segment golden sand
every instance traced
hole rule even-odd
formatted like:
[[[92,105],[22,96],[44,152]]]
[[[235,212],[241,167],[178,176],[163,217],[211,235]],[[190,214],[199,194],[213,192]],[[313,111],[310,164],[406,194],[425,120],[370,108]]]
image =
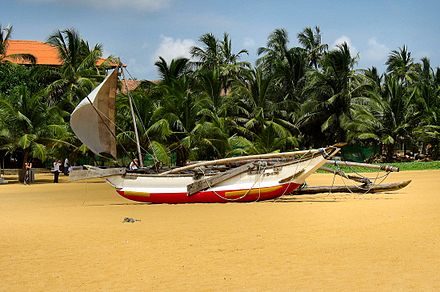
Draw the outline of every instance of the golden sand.
[[[50,183],[51,177],[37,173],[37,183],[28,187],[14,182],[0,187],[0,291],[105,291],[198,290],[209,291],[242,290],[264,291],[269,290],[343,290],[348,291],[371,290],[440,290],[440,170],[430,171],[405,172],[394,174],[387,182],[412,179],[412,183],[405,189],[387,194],[370,195],[328,194],[313,196],[299,196],[275,202],[218,204],[159,205],[138,204],[119,197],[110,186],[102,182],[70,183],[62,176],[59,184]],[[326,174],[314,174],[307,183],[315,185],[330,184],[333,176]],[[140,220],[133,223],[122,223],[125,216]]]

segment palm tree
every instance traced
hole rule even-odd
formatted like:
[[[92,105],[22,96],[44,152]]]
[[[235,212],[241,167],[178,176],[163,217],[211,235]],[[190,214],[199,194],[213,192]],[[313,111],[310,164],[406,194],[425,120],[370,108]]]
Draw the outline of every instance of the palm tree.
[[[397,50],[393,50],[389,56],[386,62],[387,68],[387,72],[398,78],[403,81],[407,84],[415,81],[417,75],[418,75],[416,71],[416,67],[411,56],[411,51],[410,53],[405,45]]]
[[[249,63],[240,61],[241,55],[248,54],[247,50],[242,49],[237,53],[233,53],[231,40],[228,34],[224,33],[222,40],[218,40],[213,34],[209,33],[201,36],[199,40],[204,46],[200,47],[195,46],[191,48],[191,55],[196,60],[194,64],[198,71],[205,71],[218,70],[219,75],[218,76],[222,85],[223,93],[221,94],[227,94],[233,80],[238,79],[243,71],[250,66]]]
[[[431,145],[431,154],[435,160],[440,154],[440,80],[436,78],[434,71],[431,67],[430,62],[428,58],[422,58],[421,70],[417,81],[415,85],[415,92],[418,110],[421,113],[420,122],[414,130],[415,135],[421,144],[421,149],[426,149],[425,145]]]
[[[155,66],[157,67],[159,74],[161,78],[161,83],[166,84],[170,84],[184,75],[190,72],[189,67],[189,59],[185,58],[178,58],[171,60],[170,65],[161,57],[159,57],[159,61],[155,62]]]
[[[372,67],[365,70],[362,70],[365,76],[370,82],[371,85],[376,89],[380,89],[382,83],[383,77],[383,75],[379,75],[378,71],[376,67],[372,66]]]
[[[419,115],[415,101],[415,91],[408,91],[403,82],[403,81],[393,76],[387,75],[383,86],[380,91],[372,91],[366,92],[366,97],[357,97],[353,99],[353,104],[351,112],[352,116],[352,121],[348,123],[349,137],[361,140],[373,140],[378,141],[381,145],[387,161],[392,161],[394,150],[397,143],[406,143],[411,141],[411,133],[418,121]]]
[[[4,27],[0,24],[0,63],[4,63],[8,59],[13,59],[18,60],[27,61],[33,64],[33,63],[37,62],[34,56],[29,54],[11,54],[7,55],[6,53],[7,53],[8,42],[12,34],[13,27],[10,25],[8,25]]]
[[[235,80],[239,80],[244,71],[250,67],[250,64],[247,62],[240,61],[241,55],[245,54],[247,55],[249,51],[242,49],[237,53],[233,53],[232,48],[232,43],[230,38],[228,34],[224,32],[223,39],[219,44],[221,56],[222,60],[219,68],[220,70],[221,81],[223,88],[223,93],[226,94],[231,87],[232,82]]]
[[[440,92],[440,80],[436,80],[435,76],[430,64],[430,60],[427,58],[422,58],[421,70],[418,76],[415,86],[417,100],[420,112],[423,112],[422,124],[430,124],[437,123],[439,120],[440,98],[439,100]]]
[[[322,44],[320,29],[317,25],[314,32],[311,27],[307,27],[300,33],[298,33],[297,37],[299,42],[307,52],[307,57],[309,61],[309,65],[315,67],[313,68],[318,69],[318,65],[320,60],[328,48],[328,44]]]
[[[308,99],[303,106],[314,109],[312,113],[309,113],[303,123],[303,131],[309,135],[317,135],[316,125],[320,125],[320,131],[324,134],[326,134],[325,139],[320,139],[321,143],[330,144],[337,142],[346,141],[346,137],[343,123],[350,119],[350,115],[351,99],[360,88],[354,87],[352,82],[356,74],[353,69],[356,59],[351,56],[350,50],[347,44],[343,43],[333,50],[324,55],[321,61],[322,71],[314,71],[310,73],[308,84],[304,90],[304,94]]]
[[[58,30],[48,38],[48,43],[54,46],[58,49],[59,55],[63,63],[59,71],[59,78],[51,84],[48,88],[51,98],[57,103],[62,102],[66,110],[72,110],[76,103],[84,97],[94,88],[96,79],[102,79],[103,75],[96,65],[98,60],[102,55],[102,45],[98,44],[91,48],[88,43],[80,37],[79,33],[73,29],[67,29],[62,31]]]
[[[190,52],[192,57],[195,58],[194,64],[198,67],[206,68],[207,69],[211,69],[220,65],[221,61],[220,50],[218,45],[218,41],[212,33],[208,33],[203,35],[199,38],[199,42],[203,44],[205,48],[195,46],[191,48]]]
[[[266,74],[271,75],[274,80],[274,85],[272,88],[272,96],[279,102],[287,103],[285,107],[288,110],[294,110],[298,108],[298,103],[302,102],[301,94],[305,84],[305,80],[308,64],[306,50],[299,47],[288,48],[289,38],[286,30],[282,29],[277,29],[268,36],[267,47],[262,47],[258,49],[258,54],[262,56],[257,60],[257,66]]]
[[[170,165],[170,156],[166,147],[166,138],[171,134],[171,130],[164,127],[163,123],[158,123],[154,124],[152,117],[158,106],[158,92],[156,84],[149,82],[142,82],[140,86],[134,91],[130,93],[134,107],[136,118],[137,128],[140,134],[140,144],[144,151],[148,152],[147,159],[152,159],[154,163],[160,162],[165,165]],[[118,144],[118,152],[126,154],[120,157],[120,164],[127,165],[133,158],[137,156],[137,147],[128,95],[120,93],[116,99],[116,119],[118,123],[116,136]]]
[[[216,159],[224,157],[229,149],[227,129],[227,119],[219,117],[212,113],[210,120],[212,121],[202,120],[198,121],[195,126],[191,131],[182,141],[186,148],[190,150],[190,154],[189,158],[192,160],[203,160]]]
[[[22,153],[23,165],[31,157],[37,158],[43,161],[47,159],[48,155],[53,147],[64,145],[69,145],[68,141],[71,137],[66,125],[61,116],[58,108],[47,106],[44,95],[40,92],[36,93],[31,92],[24,84],[15,88],[9,96],[0,96],[0,126],[3,143],[0,147],[10,153],[17,152]]]
[[[199,70],[195,72],[195,90],[200,96],[199,105],[203,108],[208,109],[213,112],[220,114],[221,109],[224,105],[223,101],[226,97],[223,93],[223,86],[220,74],[221,74],[219,68],[214,68],[210,70]],[[223,112],[225,115],[226,113],[224,110]]]
[[[162,57],[155,64],[162,78],[158,84],[151,86],[150,98],[152,106],[151,113],[148,118],[144,119],[145,123],[145,132],[143,136],[153,142],[157,145],[161,145],[161,153],[168,152],[169,157],[173,151],[177,156],[176,161],[177,165],[184,165],[189,157],[189,150],[186,143],[181,141],[188,136],[196,124],[196,118],[197,112],[196,105],[196,97],[192,90],[194,81],[192,76],[188,59],[178,59],[172,60],[169,65]]]
[[[274,81],[273,77],[265,75],[262,70],[257,68],[249,73],[247,80],[238,84],[235,89],[241,98],[240,102],[240,106],[244,115],[240,118],[240,122],[236,128],[237,133],[250,141],[255,142],[255,144],[252,151],[266,152],[267,151],[284,150],[291,146],[298,147],[297,139],[292,135],[292,131],[296,130],[295,126],[281,116],[280,115],[281,110],[278,103],[271,99],[270,94]],[[269,148],[266,137],[274,138],[273,145]]]
[[[287,31],[284,29],[277,29],[269,35],[266,47],[261,47],[257,50],[258,55],[263,55],[257,61],[257,66],[262,68],[263,71],[267,72],[267,74],[273,73],[275,67],[277,63],[284,61],[288,51],[288,46],[289,40]]]

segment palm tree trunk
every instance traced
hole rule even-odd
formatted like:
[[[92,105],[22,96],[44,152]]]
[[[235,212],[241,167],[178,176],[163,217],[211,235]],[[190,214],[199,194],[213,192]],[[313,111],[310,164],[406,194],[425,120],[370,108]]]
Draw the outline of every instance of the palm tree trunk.
[[[386,162],[391,162],[393,161],[394,149],[394,144],[388,144],[384,145],[385,147],[385,154]]]
[[[176,153],[176,165],[180,167],[181,166],[185,166],[188,159],[188,151],[182,146],[181,146],[177,148]]]

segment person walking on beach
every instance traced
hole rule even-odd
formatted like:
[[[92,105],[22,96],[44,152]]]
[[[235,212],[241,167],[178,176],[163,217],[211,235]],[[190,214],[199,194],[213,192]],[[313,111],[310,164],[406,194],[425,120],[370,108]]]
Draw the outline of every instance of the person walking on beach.
[[[30,184],[31,180],[31,176],[32,162],[30,161],[25,163],[25,172],[23,182],[25,185]]]
[[[54,183],[58,183],[59,174],[60,172],[61,160],[55,160],[53,164],[54,179]]]

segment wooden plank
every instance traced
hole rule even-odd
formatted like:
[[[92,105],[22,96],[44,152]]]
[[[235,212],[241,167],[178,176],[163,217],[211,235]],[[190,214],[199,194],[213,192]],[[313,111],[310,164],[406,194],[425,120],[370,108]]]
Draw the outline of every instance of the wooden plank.
[[[198,192],[214,186],[224,181],[240,174],[248,171],[254,168],[256,165],[252,162],[244,165],[221,173],[214,176],[200,179],[188,185],[187,186],[188,197],[189,196],[193,195]]]
[[[305,169],[302,169],[300,170],[294,174],[290,176],[280,180],[279,183],[284,183],[293,181],[293,180],[305,172]]]
[[[101,169],[97,167],[89,166],[85,166],[88,168],[85,170],[72,170],[69,175],[69,181],[75,181],[88,179],[95,178],[100,178],[117,175],[122,175],[126,173],[126,169],[124,168],[119,168]]]

